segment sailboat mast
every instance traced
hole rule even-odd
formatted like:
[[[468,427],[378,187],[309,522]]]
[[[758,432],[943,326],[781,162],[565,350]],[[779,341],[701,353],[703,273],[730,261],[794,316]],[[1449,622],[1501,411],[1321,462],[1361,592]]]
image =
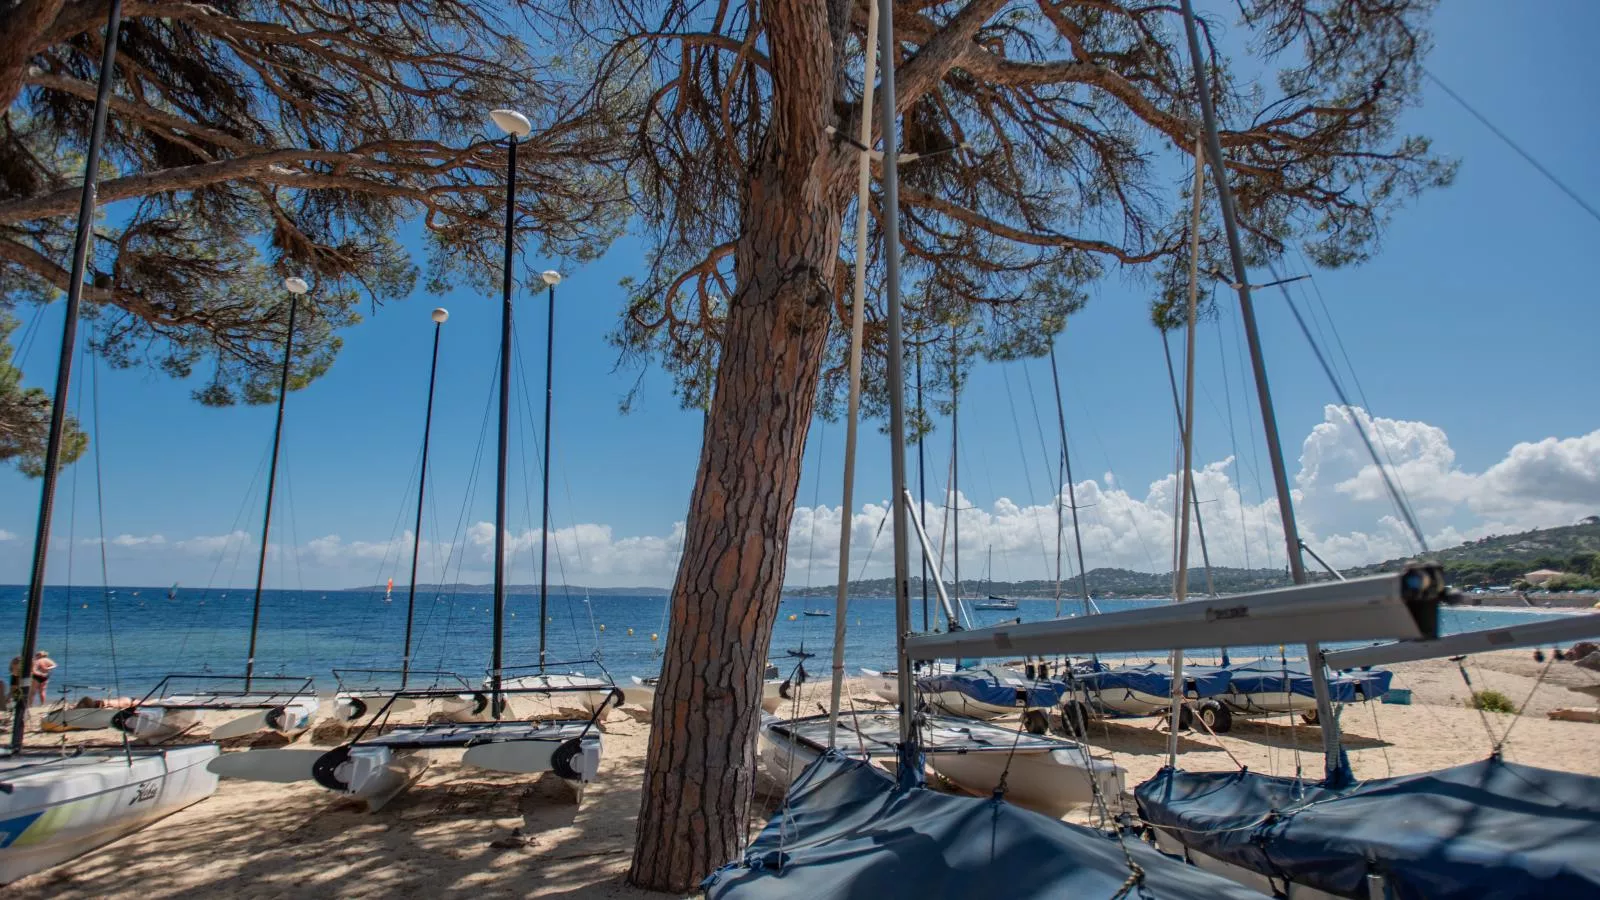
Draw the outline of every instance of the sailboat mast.
[[[878,9],[869,5],[867,36],[863,47],[864,65],[862,110],[859,132],[860,145],[855,245],[855,262],[851,336],[848,366],[849,385],[842,495],[839,563],[836,598],[828,731],[828,747],[835,747],[845,665],[845,643],[847,627],[849,566],[862,353],[869,216],[871,120],[875,64],[874,45],[877,35]]]
[[[1072,522],[1084,615],[1090,615],[1094,609],[1088,584],[1075,493],[1075,487],[1072,472],[1059,373],[1053,341],[1050,347],[1051,372],[1057,408],[1062,460]]]
[[[903,749],[912,750],[915,738],[911,705],[913,690],[911,667],[904,642],[911,629],[909,599],[909,524],[904,499],[906,490],[904,390],[898,199],[897,107],[894,64],[893,0],[880,0],[879,50],[882,68],[881,89],[882,104],[884,245],[888,342],[886,365],[887,388],[890,400],[891,475],[893,503],[893,555],[900,738]]]
[[[917,439],[917,474],[919,486],[918,509],[919,518],[925,516],[927,507],[927,494],[926,490],[924,436],[920,428]],[[929,576],[929,560],[924,556],[921,560],[922,631],[930,631]],[[915,358],[916,398],[919,421],[925,409],[924,402],[922,376],[922,348],[920,342],[915,347]]]
[[[408,681],[414,617],[414,610],[426,481],[431,432],[431,420],[435,390],[441,327],[448,318],[448,311],[442,308],[435,308],[430,316],[436,327],[433,337],[430,373],[421,456],[416,513],[413,535],[413,544],[407,602],[407,611],[402,661],[401,688],[405,687]]]
[[[281,436],[289,375],[292,358],[293,341],[299,297],[306,292],[306,283],[298,278],[285,279],[285,287],[291,293],[283,360],[280,372],[280,382],[262,528],[244,680],[244,690],[250,690],[255,662],[265,571],[267,559],[275,487],[281,444]]]
[[[559,272],[548,270],[541,275],[548,288],[548,307],[546,361],[546,392],[544,412],[542,487],[541,565],[539,603],[539,664],[542,672],[546,660],[549,542],[550,521],[551,431],[553,396],[553,357],[555,314],[555,286],[562,280]]]
[[[42,479],[40,505],[25,616],[20,671],[12,696],[13,715],[10,747],[15,752],[22,748],[26,726],[28,698],[33,689],[32,662],[36,650],[54,499],[71,377],[71,369],[91,231],[95,217],[100,152],[106,119],[120,25],[121,1],[111,0],[93,118],[85,160],[85,167],[54,395]]]
[[[502,710],[503,633],[505,598],[505,542],[508,466],[508,433],[511,360],[512,309],[516,166],[517,132],[508,133],[508,162],[504,244],[502,314],[500,352],[495,538],[493,568],[493,626],[490,680],[492,717],[498,721]]]
[[[1238,230],[1236,209],[1227,174],[1218,132],[1218,125],[1191,0],[1180,1],[1202,114],[1208,160],[1219,198],[1232,269],[1233,284],[1237,290],[1256,387],[1292,579],[1298,585],[1308,580],[1299,549],[1299,538],[1252,299],[1243,249]],[[1326,772],[1331,779],[1344,769],[1340,752],[1338,723],[1333,713],[1325,672],[1317,642],[1307,642],[1307,652],[1324,745]]]
[[[952,398],[951,421],[951,478],[949,494],[950,498],[949,510],[952,527],[952,554],[955,595],[953,608],[956,616],[960,615],[962,592],[959,547],[959,520],[960,504],[959,481],[959,410],[958,355],[957,336],[953,328],[950,342],[951,352],[951,382]],[[947,626],[949,630],[956,630],[960,624],[953,619]]]

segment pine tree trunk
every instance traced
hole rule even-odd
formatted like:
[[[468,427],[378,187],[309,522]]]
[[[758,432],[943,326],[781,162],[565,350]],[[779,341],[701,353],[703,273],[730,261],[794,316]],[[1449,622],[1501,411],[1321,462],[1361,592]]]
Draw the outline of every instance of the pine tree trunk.
[[[785,189],[777,166],[769,166],[749,184],[743,233],[736,250],[737,293],[730,302],[715,390],[686,525],[685,547],[673,592],[671,626],[656,695],[631,882],[643,887],[680,893],[692,890],[712,870],[736,857],[744,844],[756,756],[763,669],[783,585],[788,536],[830,319],[842,213],[835,188],[812,178],[803,190]]]

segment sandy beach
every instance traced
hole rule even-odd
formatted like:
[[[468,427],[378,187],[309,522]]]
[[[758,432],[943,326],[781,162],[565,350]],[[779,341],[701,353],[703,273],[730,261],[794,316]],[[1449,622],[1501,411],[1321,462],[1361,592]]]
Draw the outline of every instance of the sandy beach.
[[[458,766],[458,754],[441,754],[417,785],[375,815],[310,783],[285,786],[225,780],[215,796],[97,852],[7,887],[9,898],[166,898],[228,895],[234,898],[368,897],[488,897],[609,898],[655,896],[625,886],[649,724],[641,712],[624,708],[606,721],[603,774],[577,804],[571,787],[554,777],[499,776]],[[1413,691],[1412,706],[1364,703],[1343,713],[1345,743],[1358,779],[1416,772],[1482,759],[1494,746],[1482,715],[1464,704],[1470,692],[1454,662],[1437,660],[1395,665],[1394,687]],[[1600,684],[1600,675],[1561,661],[1545,665],[1521,650],[1479,655],[1465,664],[1474,688],[1498,690],[1526,708],[1526,716],[1487,713],[1487,724],[1498,737],[1510,732],[1503,751],[1513,761],[1600,776],[1600,725],[1547,719],[1550,709],[1595,705],[1567,687]],[[1316,776],[1321,766],[1318,729],[1281,719],[1238,721],[1227,736],[1184,735],[1180,763],[1189,770],[1230,770],[1241,764],[1255,771]],[[1154,718],[1094,723],[1090,740],[1096,751],[1127,769],[1129,788],[1154,774],[1165,762],[1166,735]],[[752,811],[752,830],[761,826],[782,793],[771,783]],[[300,737],[296,745],[337,742],[337,728],[322,727]],[[850,685],[857,709],[877,705],[859,684]],[[813,683],[808,706],[826,687]]]

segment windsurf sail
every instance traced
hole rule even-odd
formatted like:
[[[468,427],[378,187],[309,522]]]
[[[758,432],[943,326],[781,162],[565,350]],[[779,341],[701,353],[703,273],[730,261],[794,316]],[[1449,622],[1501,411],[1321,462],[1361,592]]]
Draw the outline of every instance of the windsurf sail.
[[[394,582],[392,577],[387,580],[385,597],[384,598],[384,602],[391,602]]]

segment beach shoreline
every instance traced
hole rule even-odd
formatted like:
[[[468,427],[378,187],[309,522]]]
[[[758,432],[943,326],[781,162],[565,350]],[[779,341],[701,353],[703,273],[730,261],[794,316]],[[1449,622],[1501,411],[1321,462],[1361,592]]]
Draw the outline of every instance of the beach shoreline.
[[[159,900],[227,894],[232,898],[439,897],[633,898],[658,896],[626,886],[649,726],[644,712],[626,707],[607,718],[602,775],[576,804],[570,786],[549,774],[533,778],[461,768],[458,753],[443,753],[417,784],[375,815],[308,782],[285,785],[226,780],[212,797],[100,850],[7,887],[8,899]],[[1479,654],[1461,665],[1445,659],[1396,664],[1393,687],[1411,690],[1411,705],[1369,703],[1347,708],[1341,718],[1346,750],[1358,780],[1418,772],[1481,760],[1510,731],[1502,752],[1511,761],[1600,776],[1600,725],[1548,720],[1551,709],[1594,705],[1566,687],[1600,684],[1599,673],[1518,650]],[[1282,717],[1269,720],[1236,719],[1233,731],[1220,737],[1185,732],[1180,741],[1180,765],[1194,771],[1235,769],[1316,778],[1322,769],[1319,729]],[[1088,744],[1126,769],[1129,790],[1165,765],[1167,736],[1154,718],[1092,722]],[[1472,690],[1497,690],[1526,707],[1523,719],[1500,713],[1480,714],[1466,705]],[[763,775],[749,825],[758,830],[782,797],[779,786]],[[848,698],[859,712],[879,706],[859,680],[849,681]],[[329,746],[338,736],[325,726],[301,736],[294,746]],[[826,699],[827,682],[807,684],[802,709]],[[1068,819],[1089,822],[1087,810]],[[87,739],[80,734],[65,737],[68,744]]]

